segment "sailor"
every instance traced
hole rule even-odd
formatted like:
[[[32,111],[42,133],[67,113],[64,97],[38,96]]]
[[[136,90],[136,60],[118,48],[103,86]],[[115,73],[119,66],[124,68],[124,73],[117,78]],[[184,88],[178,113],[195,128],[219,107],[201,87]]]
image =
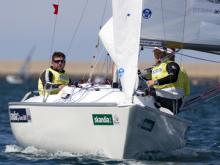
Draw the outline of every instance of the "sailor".
[[[183,100],[184,96],[188,96],[190,91],[189,80],[187,75],[185,71],[175,62],[174,61],[174,50],[173,50],[169,48],[163,48],[155,47],[153,51],[154,53],[155,61],[155,65],[152,69],[152,79],[147,81],[147,84],[150,89],[151,87],[151,94],[153,90],[156,102],[155,107],[156,105],[156,107],[166,111],[167,109],[171,111],[172,111],[173,115],[178,113],[183,102]]]
[[[67,74],[66,74],[64,69],[65,65],[65,54],[61,52],[54,52],[52,56],[52,58],[51,67],[45,70],[40,76],[38,82],[38,90],[40,95],[57,94],[64,86],[69,85],[71,84],[71,80]]]

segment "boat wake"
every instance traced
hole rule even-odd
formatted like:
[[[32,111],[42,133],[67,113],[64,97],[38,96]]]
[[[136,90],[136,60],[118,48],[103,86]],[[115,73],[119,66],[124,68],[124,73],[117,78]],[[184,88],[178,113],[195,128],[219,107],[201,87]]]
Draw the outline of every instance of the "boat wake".
[[[55,158],[62,158],[69,157],[67,158],[74,157],[78,157],[85,156],[90,157],[99,156],[99,153],[95,154],[89,154],[73,153],[60,151],[54,152],[49,152],[45,150],[36,148],[37,147],[29,146],[25,148],[20,147],[16,145],[6,145],[5,148],[5,153],[18,153],[22,154],[31,155],[35,156],[44,157],[44,156],[52,159]]]
[[[5,153],[15,154],[20,157],[31,160],[35,159],[40,160],[55,160],[59,159],[66,160],[66,159],[71,160],[75,162],[95,161],[98,163],[105,162],[109,161],[110,159],[103,157],[104,156],[100,153],[89,154],[73,153],[60,151],[54,152],[49,152],[45,150],[36,148],[37,147],[30,146],[23,148],[16,145],[6,145],[5,148]],[[114,160],[117,162],[118,162],[118,160]]]
[[[105,157],[99,156],[99,153],[95,154],[86,154],[74,153],[58,151],[53,153],[49,152],[45,150],[39,149],[31,146],[24,148],[22,148],[16,145],[7,145],[5,146],[5,150],[4,152],[8,154],[15,154],[19,159],[23,159],[40,163],[46,160],[48,161],[48,160],[52,162],[54,164],[61,162],[64,163],[80,163],[78,164],[85,163],[85,162],[89,164],[91,163],[99,165],[100,164],[127,164],[129,163],[125,163],[125,160],[121,160],[111,159]]]
[[[147,163],[152,163],[156,161],[167,162],[167,161],[171,162],[186,163],[190,163],[204,160],[205,161],[209,160],[210,162],[216,160],[220,155],[220,153],[206,150],[198,149],[197,150],[190,148],[186,148],[178,150],[167,152],[147,152],[137,156],[136,160],[130,159],[119,160],[106,158],[98,155],[92,154],[88,154],[72,153],[59,151],[52,153],[45,150],[35,148],[30,146],[25,148],[22,148],[16,145],[6,145],[5,148],[5,153],[15,154],[19,157],[24,158],[30,160],[40,161],[45,160],[57,161],[59,160],[71,162],[78,163],[83,162],[101,164],[110,164],[114,163],[119,164],[139,164],[139,165]]]

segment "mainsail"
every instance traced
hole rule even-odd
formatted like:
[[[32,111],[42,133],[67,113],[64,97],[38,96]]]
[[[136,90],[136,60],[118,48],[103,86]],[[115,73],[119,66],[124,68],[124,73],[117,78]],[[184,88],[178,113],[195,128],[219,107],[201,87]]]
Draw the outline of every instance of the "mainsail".
[[[141,41],[141,45],[150,46],[161,46],[178,48],[198,50],[209,51],[215,51],[220,50],[220,34],[217,29],[220,29],[219,15],[220,17],[220,5],[219,1],[209,0],[143,0],[142,19]]]

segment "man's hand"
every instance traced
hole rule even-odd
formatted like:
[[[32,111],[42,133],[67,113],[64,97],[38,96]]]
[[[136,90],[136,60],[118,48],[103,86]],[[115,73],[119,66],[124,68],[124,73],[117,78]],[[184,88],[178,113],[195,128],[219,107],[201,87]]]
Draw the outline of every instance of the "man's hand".
[[[60,90],[66,86],[67,85],[59,85],[59,87],[58,87]]]
[[[149,87],[153,87],[151,86],[155,85],[155,82],[152,80],[150,80],[146,82],[148,86]]]

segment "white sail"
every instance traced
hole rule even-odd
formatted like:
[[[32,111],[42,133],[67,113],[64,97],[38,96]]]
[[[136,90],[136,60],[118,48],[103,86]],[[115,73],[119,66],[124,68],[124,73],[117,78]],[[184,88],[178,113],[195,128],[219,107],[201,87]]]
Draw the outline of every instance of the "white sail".
[[[29,76],[29,67],[31,60],[32,57],[35,51],[36,47],[37,46],[33,46],[30,50],[25,60],[18,73],[19,76],[25,79],[27,79]]]
[[[151,46],[163,46],[181,48],[191,49],[208,50],[219,50],[220,40],[220,33],[216,30],[220,28],[220,23],[219,19],[220,11],[220,5],[219,1],[207,0],[171,0],[167,1],[157,0],[143,0],[142,17],[142,23],[141,44]]]
[[[113,57],[115,56],[112,54],[116,53],[114,52],[115,50],[114,46],[113,31],[113,19],[112,16],[102,28],[99,33],[99,36],[104,46],[109,54]]]
[[[28,79],[29,75],[29,67],[32,56],[36,48],[34,45],[30,50],[23,64],[16,75],[7,75],[6,77],[6,81],[11,84],[21,84],[23,83]]]
[[[122,88],[128,98],[131,98],[135,87],[137,73],[138,57],[139,52],[141,21],[141,17],[142,1],[140,0],[114,0],[112,1],[113,13],[113,36],[114,50],[112,54],[110,51],[110,55],[117,66],[118,70],[119,77],[121,82]]]
[[[99,33],[99,36],[104,46],[109,54],[113,57],[115,57],[115,55],[113,55],[115,52],[114,42],[113,35],[113,18],[112,16],[102,28]],[[113,83],[118,83],[118,80],[117,67],[118,66],[114,65],[113,72]]]

